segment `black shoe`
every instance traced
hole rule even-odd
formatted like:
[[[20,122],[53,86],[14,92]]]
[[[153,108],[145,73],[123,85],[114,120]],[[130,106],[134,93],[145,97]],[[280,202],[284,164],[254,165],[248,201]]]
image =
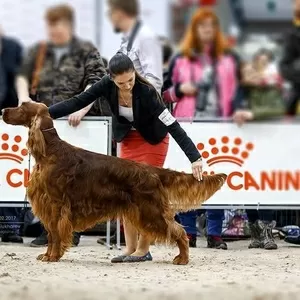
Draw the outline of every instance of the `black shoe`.
[[[210,236],[210,234],[207,238],[207,247],[209,248],[218,249],[227,250],[227,245],[220,237]]]
[[[16,234],[12,234],[13,233],[9,234],[4,234],[1,239],[2,242],[9,243],[21,243],[19,244],[23,243],[23,238],[20,236]]]
[[[80,237],[81,237],[80,233],[74,232],[73,235],[73,239],[72,246],[78,246],[80,242]]]
[[[197,236],[192,234],[187,234],[189,241],[189,247],[192,248],[197,248],[196,241],[197,243]]]
[[[30,245],[32,247],[43,247],[48,245],[47,231],[45,230],[43,230],[42,234],[31,242]]]

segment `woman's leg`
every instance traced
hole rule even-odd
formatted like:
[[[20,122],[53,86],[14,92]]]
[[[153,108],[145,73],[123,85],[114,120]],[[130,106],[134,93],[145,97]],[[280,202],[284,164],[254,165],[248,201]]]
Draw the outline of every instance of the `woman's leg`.
[[[224,210],[207,210],[207,232],[208,236],[207,239],[208,245],[206,245],[210,248],[213,248],[227,250],[227,246],[225,242],[223,241],[221,237],[223,224],[224,216]]]
[[[123,223],[125,238],[126,247],[124,251],[124,255],[130,255],[134,253],[137,249],[138,241],[138,232],[136,228],[128,221],[124,219],[123,218]]]

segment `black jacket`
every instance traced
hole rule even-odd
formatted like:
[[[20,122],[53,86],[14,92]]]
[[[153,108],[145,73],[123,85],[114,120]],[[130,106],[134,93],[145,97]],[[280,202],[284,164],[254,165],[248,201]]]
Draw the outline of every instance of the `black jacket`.
[[[22,62],[22,48],[20,44],[16,40],[6,37],[1,36],[0,41],[1,47],[0,56],[2,68],[2,76],[4,76],[3,81],[2,81],[5,85],[5,94],[0,104],[0,115],[2,108],[10,107],[14,107],[18,105],[18,100],[17,95],[15,89],[15,78],[18,72]]]
[[[280,71],[284,79],[290,82],[292,86],[292,90],[290,94],[289,98],[287,102],[287,114],[291,115],[295,115],[297,111],[297,108],[300,96],[300,35],[300,26],[294,26],[292,30],[287,34],[283,49],[283,53],[282,58],[279,65],[280,67]]]
[[[134,121],[131,123],[125,118],[119,115],[118,89],[109,76],[105,76],[86,91],[70,99],[49,107],[49,111],[52,118],[59,118],[79,110],[85,107],[91,103],[97,98],[102,96],[108,100],[113,116],[113,130],[114,138],[117,142],[121,142],[131,129],[132,125],[137,130],[148,143],[153,144],[157,144],[162,141],[169,132],[192,163],[201,157],[199,152],[189,137],[159,98],[159,97],[154,87],[150,87],[142,83],[137,78],[133,90],[133,109]]]

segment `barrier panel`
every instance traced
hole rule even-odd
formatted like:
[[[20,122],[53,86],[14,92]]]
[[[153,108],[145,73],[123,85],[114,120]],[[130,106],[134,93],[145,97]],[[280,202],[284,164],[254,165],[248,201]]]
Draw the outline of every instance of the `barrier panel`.
[[[26,187],[29,175],[29,170],[31,170],[34,164],[34,159],[29,154],[26,145],[28,134],[28,129],[20,126],[14,126],[4,123],[1,118],[0,124],[0,204],[9,203],[14,206],[18,203],[24,205],[26,191]],[[54,125],[61,139],[62,139],[75,146],[81,147],[85,149],[103,154],[111,154],[111,118],[105,118],[95,117],[93,118],[85,118],[78,127],[74,128],[69,125],[66,119],[55,120]]]
[[[196,145],[203,157],[204,163],[204,170],[209,174],[221,172],[228,174],[227,184],[204,204],[203,208],[252,207],[286,209],[300,208],[300,143],[299,139],[300,123],[284,123],[280,122],[268,123],[248,123],[241,127],[229,122],[195,122],[191,123],[181,122],[181,125]],[[191,164],[175,141],[171,137],[168,153],[164,167],[191,173]]]

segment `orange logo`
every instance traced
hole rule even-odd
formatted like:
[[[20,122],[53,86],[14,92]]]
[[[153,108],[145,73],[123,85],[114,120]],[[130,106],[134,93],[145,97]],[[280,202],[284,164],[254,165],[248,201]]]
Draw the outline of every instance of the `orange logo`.
[[[1,150],[4,152],[0,152],[0,159],[11,160],[12,160],[21,164],[24,159],[22,158],[27,156],[29,154],[28,153],[27,149],[22,149],[20,152],[20,149],[19,144],[22,140],[21,136],[17,135],[13,139],[15,143],[11,146],[11,149],[9,146],[9,135],[5,133],[1,136],[2,140]],[[12,151],[13,153],[9,152]]]
[[[3,133],[1,137],[0,156],[0,160],[5,161],[12,161],[17,163],[21,165],[28,156],[28,149],[21,147],[22,137],[18,135],[11,137],[7,133]],[[12,168],[11,170],[10,164],[6,164],[3,168],[2,164],[0,170],[2,172],[7,172],[5,177],[7,185],[14,188],[21,187],[26,187],[28,183],[29,173],[29,169]]]
[[[221,137],[220,143],[214,138],[209,138],[209,144],[211,148],[210,150],[206,149],[204,143],[198,143],[197,148],[201,151],[206,150],[202,152],[202,157],[206,159],[209,167],[215,164],[223,162],[227,162],[235,164],[239,166],[243,165],[245,160],[249,157],[249,153],[253,150],[254,146],[252,143],[246,143],[244,146],[241,138],[235,138],[233,141],[233,145],[231,148],[229,145],[230,140],[227,136]]]
[[[235,169],[228,173],[227,184],[229,188],[236,191],[239,190],[270,190],[277,191],[300,190],[300,171],[290,172],[292,171],[274,170],[267,171],[261,170],[255,176],[251,171],[246,170],[242,172]],[[243,142],[242,138],[236,137],[231,139],[227,136],[224,136],[219,140],[213,137],[208,140],[208,146],[203,143],[198,143],[197,147],[204,159],[206,159],[207,165],[210,167],[217,164],[224,163],[233,164],[241,168],[249,157],[254,148],[254,144],[250,142]],[[202,175],[208,175],[207,170]],[[215,172],[211,170],[209,173],[214,174]]]

